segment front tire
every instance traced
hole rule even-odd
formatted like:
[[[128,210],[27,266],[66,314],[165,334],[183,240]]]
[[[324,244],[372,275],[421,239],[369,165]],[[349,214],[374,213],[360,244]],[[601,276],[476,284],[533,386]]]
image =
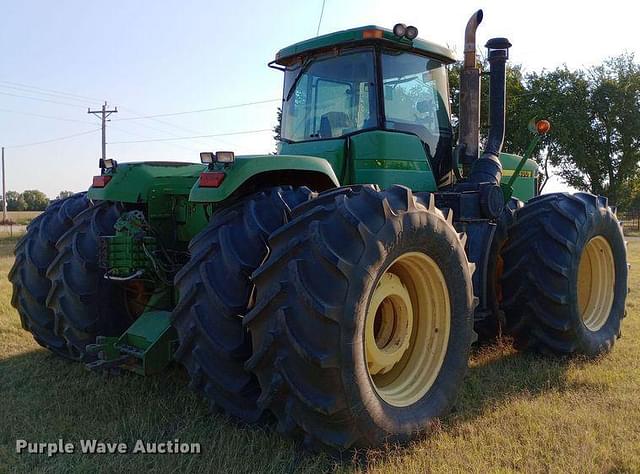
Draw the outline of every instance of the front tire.
[[[276,414],[280,430],[303,438],[308,447],[326,446],[339,449],[380,446],[386,442],[404,442],[429,429],[436,418],[448,413],[461,387],[473,334],[474,300],[471,281],[472,266],[467,261],[461,236],[434,205],[433,197],[427,194],[421,203],[407,187],[395,186],[381,193],[369,185],[353,190],[331,191],[304,206],[293,220],[270,236],[271,255],[254,275],[257,297],[255,307],[244,319],[253,340],[254,353],[246,366],[256,374],[263,392],[258,403]]]
[[[517,346],[551,354],[566,355],[578,354],[593,358],[610,350],[619,334],[624,313],[627,290],[627,274],[626,247],[620,224],[608,205],[606,198],[584,193],[569,194],[560,193],[540,196],[530,201],[521,209],[517,211],[508,244],[503,251],[505,269],[502,280],[508,328],[513,335]]]

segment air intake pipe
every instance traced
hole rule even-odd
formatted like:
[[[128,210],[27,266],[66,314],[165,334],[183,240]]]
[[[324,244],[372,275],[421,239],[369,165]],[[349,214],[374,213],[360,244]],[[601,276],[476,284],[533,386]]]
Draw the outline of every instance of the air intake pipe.
[[[474,162],[467,182],[474,183],[480,183],[487,182],[499,185],[501,180],[502,168],[499,157],[503,145],[505,132],[506,88],[506,64],[511,43],[505,38],[492,38],[485,44],[488,49],[488,60],[490,64],[490,100],[489,111],[490,125],[489,134],[484,152],[480,158]]]
[[[459,161],[463,166],[463,174],[467,174],[472,164],[478,159],[479,153],[480,96],[480,72],[476,60],[476,31],[483,18],[483,11],[479,10],[470,17],[466,27],[464,41],[464,59],[463,68],[460,74],[460,90],[459,137]]]

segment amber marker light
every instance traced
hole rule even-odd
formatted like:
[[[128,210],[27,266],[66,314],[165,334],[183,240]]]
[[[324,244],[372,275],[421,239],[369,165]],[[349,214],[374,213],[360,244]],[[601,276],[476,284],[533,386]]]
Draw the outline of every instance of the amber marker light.
[[[383,38],[383,32],[382,30],[378,30],[372,29],[374,30],[364,30],[362,34],[363,39],[378,39]]]
[[[548,133],[551,127],[551,125],[549,121],[545,120],[540,120],[536,122],[536,127],[537,133],[542,134],[540,135]]]

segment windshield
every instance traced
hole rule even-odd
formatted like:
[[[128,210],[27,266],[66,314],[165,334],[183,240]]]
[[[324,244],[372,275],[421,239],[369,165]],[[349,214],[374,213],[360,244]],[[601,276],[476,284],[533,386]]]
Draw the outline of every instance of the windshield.
[[[449,117],[449,106],[447,76],[446,67],[439,61],[415,54],[395,51],[382,51],[382,66],[385,119],[384,128],[390,130],[398,130],[412,133],[420,137],[427,146],[431,158],[441,159],[450,152],[452,135]]]
[[[374,54],[372,49],[362,49],[344,53],[339,56],[331,55],[315,58],[285,69],[284,99],[282,118],[282,138],[291,141],[301,141],[318,139],[337,138],[356,131],[377,126],[377,120],[374,72]]]

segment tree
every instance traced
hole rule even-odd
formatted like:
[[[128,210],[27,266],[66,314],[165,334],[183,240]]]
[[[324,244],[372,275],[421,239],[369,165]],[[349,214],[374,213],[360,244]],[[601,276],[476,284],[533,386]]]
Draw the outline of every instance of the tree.
[[[49,200],[47,196],[42,192],[38,190],[27,190],[22,193],[22,196],[27,206],[27,210],[32,211],[42,211],[49,205]]]
[[[548,179],[548,163],[557,167],[562,180],[574,188],[608,196],[612,204],[632,202],[627,193],[640,188],[632,182],[640,179],[638,165],[640,158],[640,65],[636,64],[632,54],[624,54],[607,60],[601,65],[585,71],[573,71],[564,66],[551,71],[534,72],[524,75],[519,65],[507,65],[506,87],[507,91],[505,151],[522,154],[531,138],[526,125],[533,118],[550,120],[552,124],[551,132],[544,137],[532,155],[542,166]],[[459,76],[462,65],[458,62],[451,67],[450,76],[453,121],[456,125],[459,108]],[[481,91],[481,137],[485,139],[488,129],[488,81],[484,80]]]
[[[274,139],[276,142],[276,149],[275,153],[277,154],[279,151],[279,146],[281,142],[282,137],[281,136],[282,112],[282,108],[278,106],[277,111],[277,120],[276,124],[273,129],[274,135]]]
[[[21,194],[15,191],[9,191],[6,193],[7,205],[7,211],[23,211],[27,210],[27,204]]]
[[[566,183],[578,189],[608,196],[612,204],[618,204],[623,194],[623,189],[630,180],[637,179],[640,156],[640,66],[634,62],[633,55],[625,54],[607,60],[601,65],[585,71],[570,71],[566,67],[527,76],[527,83],[533,106],[544,111],[552,123],[552,130],[547,139],[551,163],[559,168],[559,174]]]
[[[75,194],[73,191],[61,191],[58,195],[56,199],[64,199],[69,197]]]
[[[528,123],[532,117],[524,105],[527,101],[527,92],[521,66],[508,63],[506,75],[506,132],[504,149],[511,153],[522,154],[531,140],[531,135],[527,128]],[[457,133],[459,118],[460,74],[463,67],[462,62],[458,61],[449,67],[449,83],[451,98],[451,104],[452,122]],[[481,101],[480,130],[481,142],[487,138],[490,124],[489,109],[489,87],[490,81],[485,77],[481,82]],[[489,71],[488,62],[484,61],[481,65],[482,71]]]

